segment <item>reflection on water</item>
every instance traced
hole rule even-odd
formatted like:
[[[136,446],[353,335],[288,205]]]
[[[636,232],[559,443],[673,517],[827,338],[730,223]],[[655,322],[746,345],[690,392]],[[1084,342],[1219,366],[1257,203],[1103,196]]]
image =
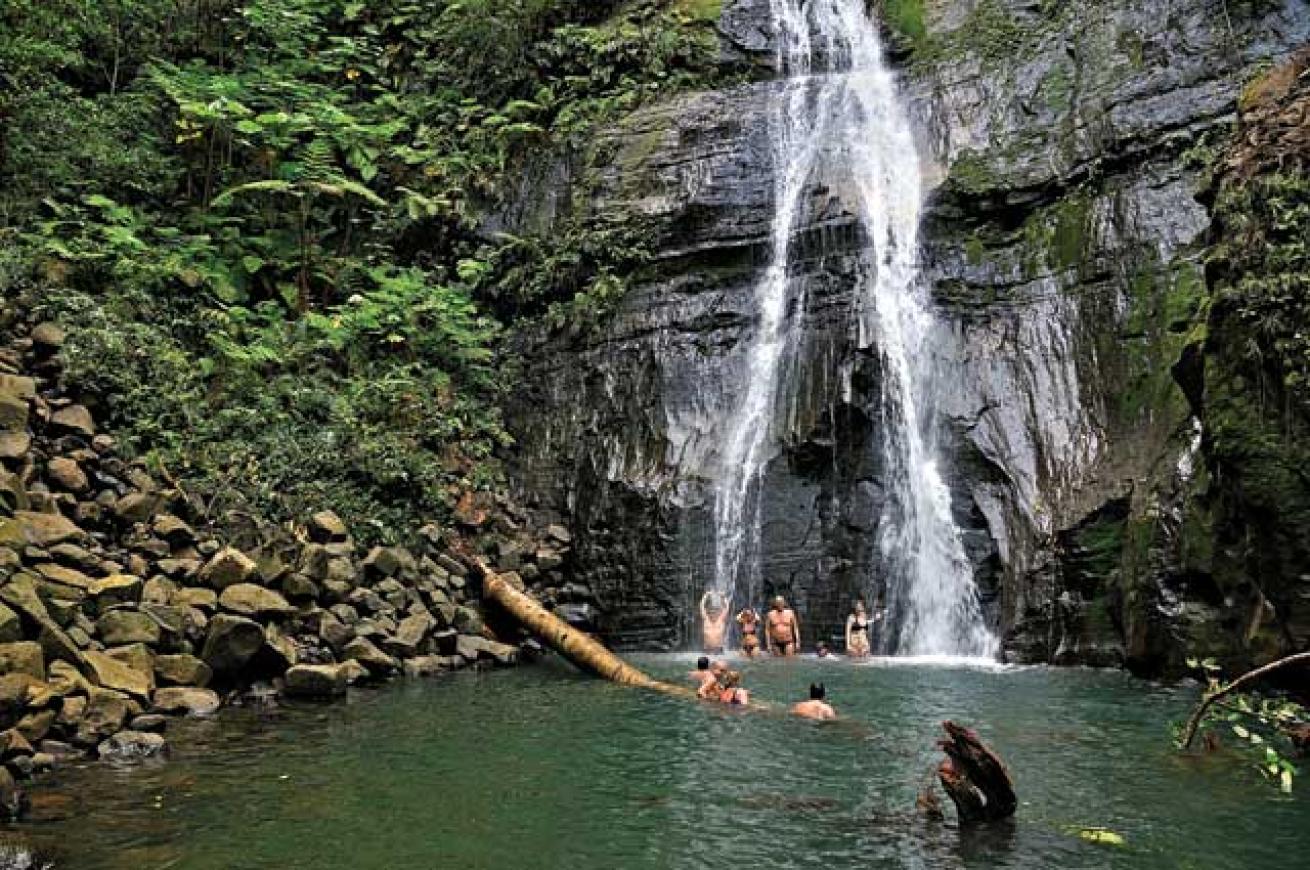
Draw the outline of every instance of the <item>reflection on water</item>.
[[[849,724],[828,725],[673,700],[584,678],[558,664],[495,674],[465,674],[356,695],[348,705],[231,712],[217,721],[179,723],[172,761],[144,767],[69,769],[35,796],[33,818],[17,830],[68,868],[551,868],[663,870],[751,865],[781,868],[1096,867],[1241,868],[1280,864],[1310,849],[1310,800],[1282,796],[1232,758],[1180,759],[1170,748],[1169,722],[1183,716],[1195,690],[1160,688],[1116,673],[877,661],[859,664],[810,660],[746,662],[747,684],[757,696],[781,702],[800,699],[812,680],[822,680]],[[922,818],[914,809],[917,792],[933,777],[939,722],[948,717],[976,726],[1010,763],[1022,802],[1014,824],[967,832]],[[1089,825],[1109,828],[1127,839],[1122,849],[1081,842],[1072,832]],[[651,671],[677,679],[694,657],[640,658]]]

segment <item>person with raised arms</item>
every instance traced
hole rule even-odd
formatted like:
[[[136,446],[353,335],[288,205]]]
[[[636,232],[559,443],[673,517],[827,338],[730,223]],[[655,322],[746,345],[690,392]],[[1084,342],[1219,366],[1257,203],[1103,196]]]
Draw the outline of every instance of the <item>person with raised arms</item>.
[[[710,654],[719,654],[724,653],[726,630],[730,610],[727,603],[715,590],[707,590],[702,597],[699,605],[702,627],[702,650]]]

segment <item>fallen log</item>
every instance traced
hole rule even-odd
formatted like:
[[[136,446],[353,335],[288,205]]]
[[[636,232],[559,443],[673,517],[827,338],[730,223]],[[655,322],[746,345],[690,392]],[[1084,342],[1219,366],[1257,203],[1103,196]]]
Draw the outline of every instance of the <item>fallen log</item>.
[[[1189,749],[1204,716],[1211,705],[1225,697],[1236,692],[1274,672],[1293,665],[1310,664],[1310,651],[1285,657],[1243,674],[1227,686],[1207,694],[1188,719],[1180,742],[1184,750]]]
[[[517,589],[480,560],[474,559],[474,564],[482,579],[484,597],[493,600],[521,623],[523,627],[582,670],[616,683],[658,691],[667,694],[693,698],[696,694],[689,689],[656,680],[621,659],[590,635],[569,625],[543,607],[529,595]]]
[[[1010,776],[1004,764],[996,754],[984,744],[973,730],[947,721],[942,724],[948,738],[938,742],[938,746],[948,757],[938,766],[938,778],[947,794],[955,804],[961,824],[995,821],[1013,816],[1017,807],[1017,799]]]

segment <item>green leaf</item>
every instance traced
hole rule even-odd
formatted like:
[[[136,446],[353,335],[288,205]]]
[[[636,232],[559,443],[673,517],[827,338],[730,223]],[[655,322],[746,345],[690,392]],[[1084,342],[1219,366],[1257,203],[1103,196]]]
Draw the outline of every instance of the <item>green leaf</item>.
[[[252,275],[256,273],[265,265],[265,261],[261,258],[250,255],[246,255],[241,258],[241,262],[243,267],[247,273]]]

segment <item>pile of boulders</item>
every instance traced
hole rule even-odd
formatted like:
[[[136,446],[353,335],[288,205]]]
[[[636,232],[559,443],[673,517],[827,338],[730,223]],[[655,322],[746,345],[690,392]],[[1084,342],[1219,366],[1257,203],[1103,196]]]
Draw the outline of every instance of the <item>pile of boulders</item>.
[[[210,716],[224,704],[254,697],[334,697],[358,682],[442,673],[473,665],[510,665],[519,658],[520,644],[503,642],[484,624],[471,557],[475,555],[576,607],[586,604],[584,592],[569,589],[563,567],[569,551],[569,533],[557,525],[534,530],[526,514],[500,498],[479,494],[449,529],[430,524],[416,531],[414,546],[359,548],[339,516],[328,509],[254,547],[236,547],[206,523],[194,497],[118,455],[110,435],[98,431],[92,411],[63,392],[58,358],[64,332],[46,322],[0,351],[0,764],[0,806],[16,814],[20,795],[14,780],[74,755],[129,760],[161,754],[169,715]]]

